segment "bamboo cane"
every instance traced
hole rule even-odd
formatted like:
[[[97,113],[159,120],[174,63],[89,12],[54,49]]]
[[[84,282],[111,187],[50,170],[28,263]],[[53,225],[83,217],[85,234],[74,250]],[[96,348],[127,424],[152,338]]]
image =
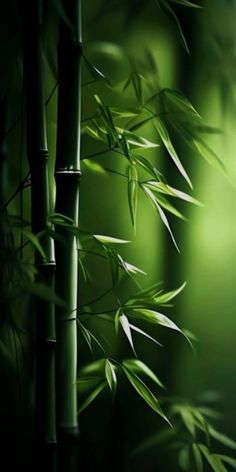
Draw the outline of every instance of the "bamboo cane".
[[[42,64],[41,37],[41,14],[40,9],[41,1],[28,1],[24,2],[24,20],[23,24],[24,52],[24,72],[26,107],[26,126],[27,154],[29,162],[31,175],[31,211],[32,231],[36,234],[45,230],[47,223],[49,208],[48,150],[47,145],[45,107]],[[56,425],[55,376],[55,347],[56,343],[55,332],[55,308],[53,302],[35,300],[36,324],[36,418],[36,470],[56,471]],[[40,240],[46,257],[36,254],[35,263],[38,270],[38,279],[53,290],[54,284],[55,261],[53,242],[46,232]]]
[[[73,219],[75,226],[78,222],[80,166],[80,126],[81,104],[81,66],[82,48],[81,25],[81,5],[80,0],[64,1],[64,8],[71,26],[62,19],[60,25],[58,53],[58,111],[57,134],[56,167],[55,171],[56,183],[56,212],[63,214]],[[65,232],[58,227],[58,231],[64,238],[64,244],[56,240],[56,258],[57,262],[56,283],[56,290],[66,301],[67,309],[57,308],[57,337],[58,341],[57,360],[57,384],[58,398],[57,404],[58,426],[59,456],[59,469],[70,471],[75,467],[76,445],[78,434],[76,374],[77,376],[77,322],[76,317],[78,278],[78,259],[77,242],[75,236]]]

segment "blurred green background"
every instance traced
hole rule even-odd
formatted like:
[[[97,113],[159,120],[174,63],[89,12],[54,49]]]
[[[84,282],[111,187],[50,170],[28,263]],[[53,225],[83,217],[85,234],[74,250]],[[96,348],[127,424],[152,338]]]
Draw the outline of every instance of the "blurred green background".
[[[210,144],[227,168],[228,177],[223,176],[176,139],[179,153],[193,183],[195,196],[205,207],[184,206],[183,210],[189,222],[170,219],[181,253],[177,253],[166,231],[149,202],[141,194],[139,199],[137,230],[135,236],[130,221],[126,187],[122,179],[115,175],[94,172],[84,163],[80,199],[80,219],[82,227],[94,234],[107,234],[115,237],[132,240],[132,246],[120,249],[123,257],[149,274],[138,278],[141,285],[147,286],[161,279],[168,290],[179,286],[186,280],[187,286],[167,313],[177,323],[193,332],[197,339],[195,356],[183,338],[171,333],[161,334],[164,345],[162,352],[154,345],[135,336],[138,354],[156,371],[167,385],[167,393],[193,399],[204,392],[212,391],[219,392],[218,410],[222,413],[221,429],[236,439],[235,412],[236,376],[235,371],[236,305],[235,275],[236,271],[236,158],[235,154],[236,102],[236,0],[209,0],[201,2],[202,9],[192,9],[176,6],[176,11],[190,50],[190,55],[184,50],[176,22],[156,6],[154,1],[131,0],[114,2],[95,0],[84,2],[83,27],[85,53],[93,64],[103,71],[113,86],[113,91],[99,83],[90,86],[90,92],[101,93],[105,104],[112,106],[136,106],[132,91],[122,93],[119,84],[128,78],[131,58],[144,72],[147,50],[151,51],[158,69],[158,76],[153,78],[162,86],[178,88],[188,97],[207,123],[222,130],[218,135],[206,134],[204,140]],[[114,406],[108,396],[102,396],[81,415],[82,455],[88,470],[138,470],[155,470],[158,453],[154,450],[149,455],[134,461],[127,459],[131,451],[140,441],[159,428],[161,423],[122,380]],[[99,295],[111,282],[107,264],[90,259],[88,265],[93,281],[89,286],[81,275],[80,285],[81,304]],[[170,184],[187,192],[188,188],[161,147],[146,154],[156,161]],[[14,132],[15,139],[9,140],[10,158],[8,171],[9,185],[7,191],[10,196],[19,176],[19,166],[15,158],[17,143],[21,130],[19,126]],[[56,96],[48,106],[49,147],[51,155],[55,155],[55,118]],[[95,107],[85,85],[83,89],[83,118],[89,117]],[[118,345],[114,338],[112,348],[114,355],[131,355],[125,339]],[[79,365],[92,360],[83,339],[80,340]],[[112,340],[114,335],[109,325],[101,328],[97,320],[96,333]],[[117,157],[109,154],[93,160],[112,168]],[[52,69],[46,67],[47,95],[51,90],[55,81]],[[96,306],[99,311],[113,306],[114,300],[112,295]],[[83,154],[88,155],[95,150],[90,141],[83,136]],[[15,85],[15,109],[11,114],[17,116],[20,109],[19,91]],[[154,141],[157,136],[150,124],[145,129],[145,136]],[[121,285],[120,293],[123,298],[132,289],[130,283]],[[16,199],[9,208],[12,213],[19,211],[20,200]],[[24,204],[24,217],[29,213],[29,197],[25,193]],[[19,399],[20,420],[27,408]],[[21,375],[24,370],[24,357],[20,356]],[[4,39],[13,33],[2,29]],[[19,387],[17,372],[14,386]],[[21,83],[19,70],[16,83]],[[159,462],[161,472],[167,472]],[[15,389],[10,381],[9,391]]]

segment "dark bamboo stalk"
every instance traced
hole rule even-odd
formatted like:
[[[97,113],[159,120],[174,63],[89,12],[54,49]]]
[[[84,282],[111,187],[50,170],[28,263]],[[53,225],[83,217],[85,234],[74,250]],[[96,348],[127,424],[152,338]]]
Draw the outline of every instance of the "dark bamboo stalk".
[[[69,22],[61,20],[60,24],[58,54],[58,113],[56,163],[55,175],[56,179],[56,211],[73,219],[74,224],[78,225],[80,165],[80,126],[81,104],[81,68],[82,46],[81,19],[81,0],[64,1],[64,8]],[[57,229],[64,238],[64,244],[58,241],[56,243],[56,258],[57,262],[56,283],[56,290],[66,301],[67,309],[57,308],[57,337],[58,341],[57,360],[57,387],[58,394],[57,405],[59,452],[59,466],[61,471],[74,471],[76,466],[76,446],[78,435],[76,375],[77,375],[77,327],[76,316],[78,280],[78,255],[76,238],[72,235],[64,232],[58,227]]]
[[[23,2],[24,8],[23,36],[24,42],[24,72],[26,107],[26,126],[27,154],[29,162],[31,175],[31,211],[32,231],[37,234],[46,228],[49,210],[48,153],[47,146],[45,104],[42,64],[41,37],[41,0],[35,1],[28,0]],[[56,471],[56,412],[55,389],[55,347],[56,343],[55,322],[55,308],[53,303],[39,300],[35,300],[36,324],[36,414],[36,462],[35,466],[36,470]],[[53,289],[54,283],[55,263],[53,242],[47,233],[40,239],[45,255],[44,259],[41,255],[36,254],[35,263],[38,270],[38,279]]]

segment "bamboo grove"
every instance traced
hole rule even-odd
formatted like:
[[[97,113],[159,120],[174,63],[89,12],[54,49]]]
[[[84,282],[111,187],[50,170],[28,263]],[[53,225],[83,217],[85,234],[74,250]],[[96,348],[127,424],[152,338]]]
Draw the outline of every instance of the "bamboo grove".
[[[186,220],[178,208],[178,201],[201,207],[201,203],[192,194],[191,175],[183,165],[175,144],[176,137],[194,154],[203,158],[219,171],[226,175],[224,164],[206,142],[204,136],[219,131],[206,124],[188,98],[176,89],[162,86],[158,79],[158,69],[151,50],[139,61],[130,61],[128,77],[114,88],[108,77],[93,64],[82,47],[82,0],[60,1],[25,0],[12,2],[12,10],[6,7],[5,15],[13,15],[17,23],[19,43],[11,53],[17,65],[17,79],[21,79],[21,90],[13,77],[4,83],[0,107],[1,300],[2,314],[0,349],[9,365],[19,373],[29,365],[23,390],[26,402],[31,403],[27,426],[32,454],[22,464],[22,470],[68,471],[89,470],[90,452],[85,450],[83,414],[102,397],[106,405],[111,400],[115,411],[117,398],[122,398],[120,385],[125,385],[125,394],[135,393],[157,418],[157,431],[151,440],[147,430],[145,442],[134,447],[130,461],[137,465],[140,455],[152,445],[157,446],[158,464],[166,470],[184,470],[189,472],[211,470],[218,472],[228,471],[227,464],[235,468],[236,460],[230,455],[215,453],[211,448],[211,440],[235,451],[236,442],[217,431],[211,423],[210,409],[165,396],[163,381],[140,354],[139,338],[159,349],[162,345],[157,335],[160,326],[170,333],[164,341],[171,342],[171,335],[179,334],[191,352],[194,336],[164,313],[185,287],[186,283],[167,291],[159,281],[148,287],[142,282],[145,271],[126,260],[122,249],[130,242],[120,237],[101,234],[82,225],[79,218],[81,206],[89,213],[89,204],[83,201],[82,184],[86,186],[87,173],[91,173],[99,190],[104,175],[111,181],[110,192],[113,184],[118,178],[126,197],[126,206],[123,211],[129,214],[133,236],[138,232],[139,201],[151,206],[178,253],[179,247],[169,221],[168,213],[179,219]],[[184,8],[199,9],[193,2],[161,0],[152,4],[156,15],[160,9],[174,18],[183,47],[188,50],[188,45],[171,3],[178,4]],[[164,148],[172,167],[190,191],[183,191],[168,183],[168,175],[164,176],[155,156]],[[5,169],[14,165],[12,157],[16,152],[13,136],[16,129],[20,144],[20,156],[17,188],[12,193],[6,188]],[[111,466],[105,459],[95,470],[126,470],[118,459]],[[120,443],[124,440],[115,414],[111,430],[111,442],[115,431]],[[173,458],[161,457],[163,444],[167,448],[172,445]],[[120,2],[120,7],[129,15],[134,4],[130,2]],[[55,134],[52,140],[48,109],[51,105]],[[13,100],[17,101],[19,115],[12,117]],[[147,126],[151,126],[153,139],[149,137]],[[94,360],[88,360],[87,352],[91,351]],[[105,8],[104,2],[100,2],[101,13]],[[99,290],[93,290],[97,278]],[[9,329],[15,345],[9,341]],[[123,60],[128,60],[123,49]]]

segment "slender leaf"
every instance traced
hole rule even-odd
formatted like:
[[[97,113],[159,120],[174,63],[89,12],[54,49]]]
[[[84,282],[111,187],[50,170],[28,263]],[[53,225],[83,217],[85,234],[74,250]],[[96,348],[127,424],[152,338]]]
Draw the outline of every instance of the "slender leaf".
[[[133,342],[132,335],[130,327],[128,318],[127,317],[123,312],[119,317],[119,321],[126,336],[133,351],[135,355],[137,355],[136,354]]]
[[[138,193],[138,185],[139,187],[138,178],[138,174],[137,169],[135,165],[130,165],[128,168],[128,198],[130,211],[131,219],[133,225],[135,228],[136,222],[137,207]]]
[[[201,454],[199,449],[196,443],[192,445],[193,454],[196,466],[196,468],[197,472],[203,472],[203,463]]]
[[[138,359],[127,359],[122,362],[122,365],[130,371],[136,373],[142,373],[144,374],[154,381],[159,387],[164,388],[164,386],[161,381],[160,381],[156,375],[145,363]]]
[[[155,196],[150,189],[144,186],[141,187],[143,188],[145,193],[148,195],[158,212],[162,221],[167,229],[176,248],[178,252],[180,252],[177,244],[171,229],[167,218],[164,212],[161,207],[158,203],[155,197]]]
[[[86,409],[107,386],[107,382],[105,381],[104,381],[95,388],[92,392],[86,399],[79,408],[78,413],[79,414]]]
[[[123,366],[124,373],[131,384],[137,392],[150,407],[159,415],[163,418],[170,424],[169,421],[162,410],[158,401],[151,391],[141,379],[135,374],[131,372],[126,368]]]
[[[157,130],[157,131],[161,138],[167,150],[179,171],[191,188],[192,188],[192,183],[179,158],[172,143],[167,129],[160,117],[156,117],[154,121],[154,124]]]
[[[129,323],[131,329],[135,331],[145,337],[151,340],[156,344],[161,347],[162,347],[162,344],[160,343],[154,338],[144,331],[136,326],[133,325]]]
[[[108,385],[113,393],[116,391],[117,383],[117,379],[114,365],[108,360],[110,359],[106,359],[105,368],[105,373]]]

